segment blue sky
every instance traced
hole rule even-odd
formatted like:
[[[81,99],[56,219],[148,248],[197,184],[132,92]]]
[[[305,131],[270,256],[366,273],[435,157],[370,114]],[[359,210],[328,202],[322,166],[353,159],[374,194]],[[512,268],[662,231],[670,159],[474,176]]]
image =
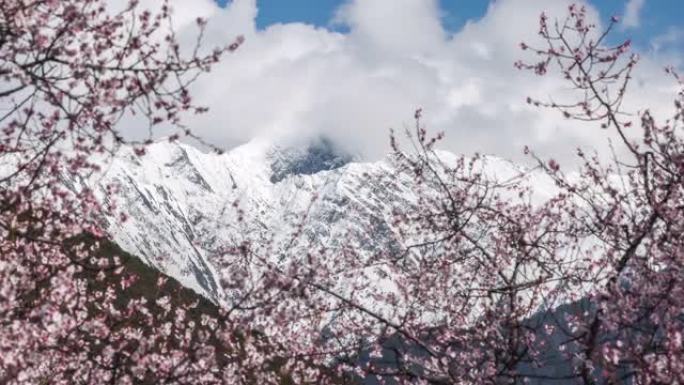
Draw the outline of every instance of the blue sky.
[[[667,43],[670,49],[675,48],[684,50],[684,22],[681,18],[684,14],[684,0],[643,0],[636,3],[643,3],[638,14],[640,23],[632,28],[623,28],[613,37],[621,39],[632,39],[637,46],[643,49],[651,49],[655,38],[655,43],[661,42]],[[341,28],[331,24],[335,11],[346,0],[258,0],[259,13],[257,19],[257,26],[262,29],[277,23],[300,22],[333,29]],[[446,29],[456,33],[469,20],[476,20],[485,15],[489,2],[486,0],[438,0],[443,14],[443,23]],[[629,0],[590,0],[599,10],[602,16],[606,19],[613,15],[624,15]],[[231,0],[216,0],[219,4],[224,5]]]

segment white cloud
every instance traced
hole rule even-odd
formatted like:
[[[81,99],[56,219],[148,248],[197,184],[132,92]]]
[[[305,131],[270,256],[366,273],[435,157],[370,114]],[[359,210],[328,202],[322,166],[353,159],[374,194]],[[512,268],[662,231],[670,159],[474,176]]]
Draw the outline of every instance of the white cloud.
[[[624,14],[623,23],[622,25],[626,28],[636,28],[640,26],[640,15],[643,7],[645,3],[645,0],[629,0],[626,5]]]
[[[485,16],[476,22],[470,22],[460,32],[450,35],[440,25],[440,12],[435,0],[351,0],[337,12],[336,21],[348,25],[351,32],[344,34],[299,23],[273,25],[265,30],[257,30],[254,23],[258,4],[255,0],[235,0],[225,9],[218,8],[209,0],[175,0],[175,9],[181,9],[188,26],[197,14],[210,17],[209,44],[226,44],[238,34],[246,35],[246,42],[235,54],[229,55],[193,87],[197,100],[211,108],[209,114],[188,119],[189,126],[208,140],[228,148],[258,136],[269,136],[289,141],[323,134],[350,151],[370,157],[382,156],[388,149],[388,130],[411,126],[414,108],[424,107],[426,123],[432,131],[446,131],[447,137],[444,146],[449,150],[467,153],[477,151],[511,157],[520,156],[524,144],[560,158],[572,155],[575,145],[601,145],[607,133],[593,126],[580,125],[564,120],[554,111],[540,111],[524,104],[527,96],[547,97],[568,94],[566,84],[552,76],[540,78],[514,69],[513,63],[524,54],[518,47],[520,41],[537,42],[537,19],[543,9],[550,15],[563,15],[572,0],[559,0],[541,3],[535,0],[499,0],[491,4]],[[669,90],[659,68],[646,60],[635,86],[641,87],[631,105],[666,105]],[[597,22],[598,13],[590,7],[590,17]],[[190,40],[192,28],[180,32]]]
[[[414,53],[427,52],[437,49],[444,40],[445,34],[441,25],[439,8],[436,0],[396,0],[392,2],[385,0],[376,1],[358,0],[353,0],[340,7],[335,18],[335,22],[348,25],[351,29],[351,38],[361,46],[380,54],[410,52]]]

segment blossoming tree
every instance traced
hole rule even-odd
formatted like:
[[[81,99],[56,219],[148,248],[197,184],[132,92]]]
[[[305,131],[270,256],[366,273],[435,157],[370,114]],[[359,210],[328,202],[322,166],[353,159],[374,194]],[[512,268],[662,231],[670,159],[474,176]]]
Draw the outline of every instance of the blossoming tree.
[[[386,176],[386,189],[411,189],[416,201],[394,201],[394,235],[399,246],[369,252],[353,233],[340,239],[336,247],[319,247],[297,229],[286,248],[268,239],[218,245],[214,260],[228,294],[219,305],[199,298],[108,242],[98,220],[101,215],[126,217],[125,208],[98,204],[91,190],[74,187],[73,182],[100,171],[102,158],[124,144],[133,145],[141,157],[148,141],[129,142],[116,124],[129,113],[145,118],[150,131],[163,122],[177,129],[170,139],[194,135],[182,125],[182,114],[206,111],[193,105],[188,86],[223,55],[238,48],[241,38],[207,55],[180,49],[170,26],[171,8],[164,2],[156,13],[143,10],[133,1],[115,14],[104,0],[0,0],[0,348],[0,384],[141,383],[202,384],[358,383],[485,384],[561,381],[586,384],[631,382],[643,384],[683,383],[684,215],[684,93],[676,94],[672,118],[662,121],[645,110],[636,118],[622,107],[637,57],[629,55],[629,43],[610,47],[605,39],[616,20],[603,33],[587,22],[585,9],[573,5],[566,19],[554,22],[542,15],[540,34],[547,47],[520,46],[540,57],[539,63],[516,63],[543,76],[555,67],[578,92],[579,99],[563,103],[527,100],[534,105],[558,109],[563,117],[596,123],[615,132],[623,147],[609,162],[580,151],[580,178],[567,177],[559,163],[529,152],[556,189],[552,197],[540,200],[523,172],[504,181],[487,174],[485,157],[444,159],[435,148],[442,135],[430,137],[417,110],[415,130],[410,133],[415,151],[407,152],[393,140],[396,174]],[[198,20],[200,47],[204,20]],[[684,86],[673,70],[669,70],[680,86]]]
[[[388,383],[457,384],[486,384],[561,381],[586,384],[629,383],[650,384],[683,382],[684,367],[682,296],[683,285],[684,155],[682,91],[675,95],[673,117],[659,122],[647,109],[637,116],[625,110],[623,102],[638,57],[629,53],[629,42],[610,46],[606,36],[618,21],[613,19],[604,32],[588,22],[585,8],[571,5],[567,19],[552,21],[542,14],[539,34],[548,47],[536,48],[523,42],[520,47],[541,57],[537,63],[516,62],[516,67],[544,75],[556,68],[580,97],[563,103],[527,99],[531,105],[559,109],[562,117],[596,124],[596,129],[612,129],[621,146],[610,159],[578,150],[581,165],[578,177],[568,177],[555,159],[546,160],[526,148],[539,167],[503,181],[487,174],[485,157],[445,159],[435,148],[442,135],[431,137],[421,123],[421,111],[417,111],[415,130],[410,133],[415,150],[407,152],[393,139],[398,174],[387,176],[386,189],[412,188],[417,202],[398,201],[394,214],[400,247],[368,253],[353,235],[331,250],[303,241],[289,261],[274,263],[268,256],[275,252],[247,242],[238,251],[224,255],[233,267],[244,261],[244,267],[255,261],[266,269],[249,292],[258,294],[260,328],[273,340],[288,346],[292,356],[308,357],[326,366],[334,365],[336,380],[359,381],[371,379]],[[540,200],[527,180],[529,173],[542,173],[556,187],[552,197]],[[682,81],[669,69],[679,86]]]
[[[233,383],[245,378],[249,364],[246,360],[236,360],[249,336],[238,337],[212,305],[191,296],[107,242],[97,219],[101,214],[125,216],[125,210],[97,205],[91,191],[73,188],[72,182],[98,171],[103,163],[94,161],[95,156],[103,159],[125,143],[135,146],[142,155],[146,141],[131,143],[120,133],[117,122],[130,113],[146,119],[149,130],[162,123],[177,129],[170,139],[194,135],[180,124],[182,113],[204,113],[204,109],[193,105],[188,89],[193,80],[241,43],[241,38],[207,54],[198,54],[205,22],[198,19],[198,40],[190,55],[183,55],[170,26],[171,8],[163,1],[154,13],[143,9],[133,0],[116,12],[104,0],[1,0],[0,5],[0,225],[0,384],[202,383]]]

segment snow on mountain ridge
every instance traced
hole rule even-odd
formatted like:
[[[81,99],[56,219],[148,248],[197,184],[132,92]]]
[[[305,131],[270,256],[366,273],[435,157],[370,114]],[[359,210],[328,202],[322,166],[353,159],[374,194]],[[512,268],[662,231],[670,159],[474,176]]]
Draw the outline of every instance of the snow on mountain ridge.
[[[213,255],[219,247],[236,246],[244,239],[267,240],[284,245],[295,232],[302,214],[307,213],[302,236],[312,243],[327,248],[338,247],[341,239],[355,238],[360,248],[369,250],[397,248],[400,244],[392,224],[394,207],[409,206],[416,201],[412,175],[398,173],[391,156],[376,162],[353,162],[351,157],[335,153],[329,144],[303,150],[287,151],[264,140],[255,140],[221,155],[205,153],[186,144],[159,142],[148,146],[147,155],[138,158],[130,148],[123,148],[110,164],[96,191],[102,201],[107,202],[105,185],[112,183],[118,187],[117,206],[126,208],[129,219],[122,223],[117,218],[106,218],[108,232],[121,247],[215,302],[220,302],[225,294]],[[485,168],[498,177],[508,178],[523,172],[511,163],[497,158],[487,158],[491,164]],[[284,170],[274,169],[274,157],[293,156],[284,160]],[[440,151],[439,156],[444,162],[453,164],[457,159],[454,155]],[[303,159],[305,165],[292,163]]]

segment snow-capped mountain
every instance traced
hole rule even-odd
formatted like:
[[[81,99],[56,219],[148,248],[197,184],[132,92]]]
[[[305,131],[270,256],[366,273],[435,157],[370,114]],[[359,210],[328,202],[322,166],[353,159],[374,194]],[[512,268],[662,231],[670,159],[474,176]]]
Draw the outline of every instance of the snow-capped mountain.
[[[91,183],[104,204],[114,203],[128,214],[127,220],[105,218],[110,235],[121,247],[214,301],[218,301],[224,291],[217,270],[219,262],[212,257],[222,248],[238,246],[244,240],[261,241],[267,240],[276,246],[273,258],[278,258],[278,247],[285,247],[295,234],[306,237],[313,244],[328,248],[335,248],[341,240],[353,238],[359,247],[368,251],[400,247],[393,224],[393,209],[413,204],[416,199],[413,177],[400,171],[391,156],[376,162],[355,162],[351,156],[339,152],[330,142],[323,140],[298,148],[283,148],[265,141],[255,140],[222,155],[203,152],[191,146],[177,143],[161,142],[148,146],[146,156],[139,157],[129,148],[123,148],[109,164],[103,176]],[[495,176],[505,178],[522,173],[522,169],[498,158],[486,158],[486,169]],[[107,196],[105,185],[115,185],[118,191],[114,197]],[[440,153],[440,158],[447,162],[456,161],[450,153]]]

